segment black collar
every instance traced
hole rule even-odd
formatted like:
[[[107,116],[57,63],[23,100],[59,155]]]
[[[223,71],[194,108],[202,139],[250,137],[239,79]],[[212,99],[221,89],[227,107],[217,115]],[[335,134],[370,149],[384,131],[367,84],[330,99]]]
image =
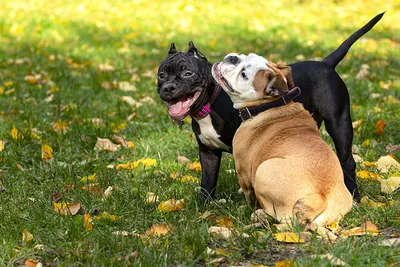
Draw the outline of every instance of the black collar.
[[[243,108],[239,110],[239,116],[241,117],[242,121],[249,119],[254,116],[258,115],[258,114],[267,110],[273,108],[285,105],[286,104],[295,98],[300,95],[301,91],[299,87],[295,87],[290,90],[290,91],[280,98],[271,102],[269,102],[259,105],[260,106],[255,106]]]

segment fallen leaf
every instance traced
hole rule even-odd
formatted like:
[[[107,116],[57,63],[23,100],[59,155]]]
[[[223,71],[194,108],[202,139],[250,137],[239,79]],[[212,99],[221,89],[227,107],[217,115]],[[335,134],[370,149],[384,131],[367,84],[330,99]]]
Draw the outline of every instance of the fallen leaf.
[[[364,161],[359,155],[353,154],[353,157],[356,163],[362,163]]]
[[[93,220],[90,215],[91,214],[84,214],[83,217],[84,221],[83,222],[84,227],[89,231],[93,230],[94,226],[93,222],[92,222]]]
[[[62,216],[72,215],[76,215],[80,209],[81,208],[81,204],[79,203],[71,203],[63,202],[57,203],[53,202],[54,210],[54,212]]]
[[[153,167],[157,165],[157,161],[154,159],[149,158],[145,158],[134,162],[123,164],[118,164],[116,168],[117,170],[122,169],[133,169],[139,166],[139,165],[143,165],[145,167]]]
[[[19,132],[17,128],[13,126],[11,131],[10,133],[11,137],[15,140],[23,140],[24,138],[24,136]]]
[[[185,175],[177,179],[178,180],[182,182],[187,182],[200,183],[200,180],[196,177],[189,175]]]
[[[110,197],[111,194],[113,189],[115,189],[111,186],[110,186],[104,191],[103,196],[103,200],[104,200]]]
[[[362,179],[366,180],[375,181],[379,181],[381,178],[381,176],[372,172],[364,170],[362,170],[357,172],[357,176]]]
[[[161,236],[166,235],[170,232],[170,228],[172,228],[167,224],[159,224],[155,225],[152,225],[145,233],[140,236],[142,237],[157,236]]]
[[[221,218],[216,220],[217,225],[223,227],[231,228],[233,227],[233,223],[231,218],[227,216],[222,216]]]
[[[339,222],[333,222],[333,223],[325,227],[328,229],[334,234],[339,233],[337,232],[341,231],[341,227],[339,226]]]
[[[278,241],[288,243],[303,243],[306,241],[300,237],[298,233],[290,232],[280,232],[282,233],[278,233],[274,234],[274,238]]]
[[[39,75],[27,75],[24,77],[24,81],[30,84],[36,84],[40,81],[38,80],[42,77]]]
[[[140,102],[135,100],[133,97],[129,96],[123,96],[122,99],[123,102],[127,103],[127,104],[136,108],[138,108],[142,106],[143,104]]]
[[[357,74],[355,78],[358,79],[368,79],[368,78],[370,74],[369,70],[370,66],[366,64],[362,64],[360,70]]]
[[[177,160],[179,165],[180,164],[185,164],[190,162],[191,161],[187,158],[183,156],[181,156],[178,152]]]
[[[97,176],[95,172],[94,174],[93,174],[89,176],[82,177],[80,180],[82,182],[97,182]]]
[[[116,135],[115,134],[112,138],[112,141],[117,144],[119,144],[123,147],[126,148],[127,146],[126,142],[124,138]]]
[[[381,192],[386,193],[391,193],[398,189],[400,186],[400,176],[394,176],[387,179],[384,179],[380,180],[381,186]]]
[[[67,122],[58,121],[54,123],[52,127],[53,131],[54,131],[60,134],[65,134],[69,130],[68,127],[70,123],[68,122]]]
[[[362,125],[363,122],[364,124],[365,120],[363,119],[355,121],[352,123],[353,130],[354,129],[355,129]]]
[[[385,128],[387,124],[382,120],[378,120],[377,124],[375,126],[375,133],[380,136],[382,136],[384,132],[384,128]]]
[[[211,265],[215,265],[217,264],[219,265],[227,261],[228,260],[224,257],[218,257],[220,258],[216,258],[211,260],[207,262],[206,263],[207,266]]]
[[[361,198],[360,203],[362,205],[366,205],[368,207],[382,207],[386,206],[386,203],[380,202],[376,202],[368,198],[370,197],[367,196],[363,196],[365,197]]]
[[[42,146],[42,160],[47,163],[52,159],[53,159],[53,151],[51,147],[49,145],[45,144],[43,145]]]
[[[26,259],[23,265],[21,266],[24,267],[41,267],[44,265],[40,262],[35,260],[30,259]]]
[[[100,64],[98,67],[100,71],[105,72],[111,72],[115,71],[115,67],[109,64]]]
[[[385,156],[380,157],[376,163],[376,166],[379,171],[387,173],[386,172],[393,168],[394,169],[400,170],[400,163],[391,156],[389,155]]]
[[[120,146],[113,143],[108,139],[97,138],[97,141],[94,149],[98,152],[104,151],[115,152],[119,150]]]
[[[123,91],[128,92],[132,92],[137,90],[135,86],[129,82],[127,81],[121,81],[123,82],[118,82],[118,88]]]
[[[275,264],[275,267],[295,267],[295,263],[294,262],[287,259],[273,263]]]
[[[160,212],[177,211],[182,209],[185,208],[186,204],[184,199],[178,200],[173,199],[169,199],[168,201],[162,202],[158,205],[158,209]]]
[[[52,193],[51,197],[53,202],[58,203],[61,201],[62,197],[63,197],[61,193],[57,192],[53,193]]]
[[[111,82],[107,81],[104,81],[101,83],[101,87],[107,90],[111,89],[115,89],[119,86],[118,85],[116,81]]]
[[[202,168],[201,169],[201,164],[200,162],[196,162],[194,163],[190,163],[188,164],[188,168],[193,171],[200,172],[201,172]]]
[[[362,168],[363,167],[366,168],[369,167],[376,167],[376,162],[364,161],[360,164]]]
[[[381,88],[385,90],[389,90],[391,85],[392,85],[392,81],[390,80],[389,79],[387,83],[383,82],[385,81],[380,81],[379,84]]]
[[[220,236],[227,239],[228,238],[232,235],[232,230],[230,228],[218,226],[212,226],[208,228],[208,233],[212,234],[214,236]]]
[[[102,212],[101,215],[98,216],[94,216],[94,219],[99,220],[103,220],[114,221],[119,220],[119,216],[113,215],[109,214],[111,213],[106,212]]]
[[[159,198],[155,193],[151,192],[147,192],[146,195],[145,204],[148,205],[152,205],[159,202]]]
[[[29,243],[34,237],[28,230],[24,229],[22,232],[22,240],[27,243]]]
[[[0,141],[0,152],[4,150],[6,142],[1,140]]]
[[[135,144],[133,141],[126,141],[127,148],[135,148],[136,145]]]
[[[366,221],[362,223],[360,227],[356,227],[346,231],[342,231],[341,236],[347,237],[350,236],[358,236],[365,235],[369,234],[374,236],[379,235],[380,231],[379,231],[377,226],[370,221]]]

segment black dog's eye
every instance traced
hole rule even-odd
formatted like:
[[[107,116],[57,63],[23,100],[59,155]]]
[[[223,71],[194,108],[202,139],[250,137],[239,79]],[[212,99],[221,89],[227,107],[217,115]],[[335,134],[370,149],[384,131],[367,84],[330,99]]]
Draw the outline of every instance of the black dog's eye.
[[[244,79],[248,79],[247,78],[245,71],[246,70],[242,70],[241,75]]]
[[[160,74],[159,72],[158,78],[160,79],[164,79],[165,78],[165,74],[161,72]]]
[[[185,72],[184,75],[185,77],[189,77],[193,75],[194,73],[187,71],[189,72]]]

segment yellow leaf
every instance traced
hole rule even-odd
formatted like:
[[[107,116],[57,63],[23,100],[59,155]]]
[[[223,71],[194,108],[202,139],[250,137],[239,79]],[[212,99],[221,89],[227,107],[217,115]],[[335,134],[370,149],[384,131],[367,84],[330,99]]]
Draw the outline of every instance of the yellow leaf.
[[[208,228],[208,233],[212,234],[214,236],[221,236],[225,238],[229,238],[231,236],[232,232],[232,230],[226,227],[216,226],[212,226]]]
[[[357,172],[357,176],[362,179],[374,181],[379,181],[381,178],[382,177],[378,174],[376,174],[372,172],[364,170],[362,170]]]
[[[361,164],[362,167],[376,167],[376,162],[363,161]]]
[[[275,267],[293,267],[295,266],[294,262],[293,262],[289,260],[286,259],[281,261],[275,262]]]
[[[366,205],[368,207],[382,207],[387,206],[386,203],[380,202],[376,202],[368,198],[370,197],[367,196],[363,196],[365,197],[361,198],[360,203],[362,205]]]
[[[169,199],[168,201],[162,202],[158,205],[158,210],[161,212],[165,212],[181,210],[181,209],[185,208],[186,204],[184,199],[178,200],[173,199]]]
[[[146,159],[141,159],[137,161],[129,163],[123,164],[118,164],[116,168],[117,170],[122,169],[133,169],[137,167],[141,164],[146,167],[152,167],[157,165],[157,161],[154,159],[148,158],[144,158]]]
[[[368,139],[364,140],[362,144],[361,145],[361,146],[366,147],[370,146],[371,141],[369,140],[371,139]]]
[[[4,86],[7,87],[9,87],[13,85],[14,83],[11,81],[6,81],[5,83],[4,81]]]
[[[65,134],[68,130],[69,122],[66,122],[58,121],[54,123],[52,127],[53,131],[54,131],[60,134]]]
[[[141,237],[156,236],[160,236],[167,235],[170,231],[170,226],[167,224],[159,224],[157,225],[152,225],[145,233],[141,235]]]
[[[362,120],[354,121],[352,124],[353,129],[355,129],[362,125],[363,121],[364,122],[366,121],[364,119],[360,119]]]
[[[126,141],[126,144],[128,148],[135,148],[136,145],[135,144],[133,141]]]
[[[200,172],[201,172],[202,168],[201,170],[201,166],[200,162],[196,162],[194,163],[190,163],[188,164],[188,168],[193,171]]]
[[[281,232],[283,233],[278,233],[274,234],[275,239],[278,241],[288,243],[304,243],[305,241],[304,239],[300,238],[299,234],[292,232]]]
[[[98,152],[104,151],[115,152],[118,150],[119,150],[120,146],[113,143],[108,139],[97,138],[97,141],[94,149]]]
[[[395,169],[400,170],[400,163],[390,155],[386,155],[388,156],[382,156],[381,159],[380,157],[376,163],[377,169],[382,172],[387,172],[391,169]]]
[[[41,262],[34,260],[30,259],[26,259],[24,263],[23,267],[41,267],[43,266]]]
[[[54,210],[54,212],[62,216],[72,215],[76,215],[80,209],[81,208],[81,204],[79,203],[69,203],[63,202],[57,203],[53,202]]]
[[[48,145],[44,144],[43,146],[42,144],[42,160],[47,163],[47,162],[53,158],[53,153],[51,152],[53,152],[52,148]]]
[[[83,224],[85,228],[89,231],[93,230],[94,225],[92,221],[92,219],[90,215],[91,214],[84,214],[83,219],[84,219]]]
[[[18,129],[13,126],[13,127],[10,133],[12,138],[16,140],[20,140],[18,139],[23,140],[24,138],[24,137],[18,130]]]
[[[398,189],[400,186],[400,176],[394,176],[384,180],[380,180],[381,186],[381,192],[386,193],[391,193]]]
[[[89,176],[83,177],[79,180],[82,182],[95,182],[97,181],[97,177],[96,173],[93,174]]]
[[[6,143],[5,141],[0,140],[0,152],[3,151]]]
[[[24,77],[24,81],[30,84],[37,84],[39,80],[40,76],[40,75],[28,75]]]
[[[22,240],[27,243],[31,241],[34,237],[28,230],[24,229],[22,233]]]
[[[360,227],[356,227],[346,231],[344,231],[340,234],[345,237],[352,236],[359,236],[369,234],[374,236],[379,234],[380,232],[377,227],[376,225],[369,221],[366,221],[362,223]]]
[[[382,109],[376,106],[373,107],[374,112],[378,113],[382,111]]]
[[[221,218],[216,220],[217,225],[220,226],[230,228],[234,227],[233,226],[232,219],[230,217],[226,216],[222,216]]]
[[[102,212],[100,216],[95,216],[93,217],[97,220],[103,220],[114,221],[119,220],[119,216],[109,214],[108,212]]]
[[[183,182],[187,182],[200,183],[199,179],[190,175],[185,175],[177,180],[179,180],[179,181]]]
[[[384,132],[384,128],[386,127],[386,123],[382,120],[378,120],[377,124],[375,126],[375,133],[380,136],[382,136]]]
[[[145,204],[148,205],[152,205],[159,202],[159,197],[152,192],[147,192],[146,195]]]

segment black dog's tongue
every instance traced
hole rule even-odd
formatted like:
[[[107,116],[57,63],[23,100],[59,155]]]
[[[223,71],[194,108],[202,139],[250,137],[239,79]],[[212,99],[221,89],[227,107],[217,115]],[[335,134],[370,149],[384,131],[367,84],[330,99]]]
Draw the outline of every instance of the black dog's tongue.
[[[194,95],[190,96],[184,96],[174,101],[172,101],[168,103],[168,108],[169,114],[173,120],[183,120],[189,113],[190,112],[190,108],[200,95],[200,91],[197,91]]]

